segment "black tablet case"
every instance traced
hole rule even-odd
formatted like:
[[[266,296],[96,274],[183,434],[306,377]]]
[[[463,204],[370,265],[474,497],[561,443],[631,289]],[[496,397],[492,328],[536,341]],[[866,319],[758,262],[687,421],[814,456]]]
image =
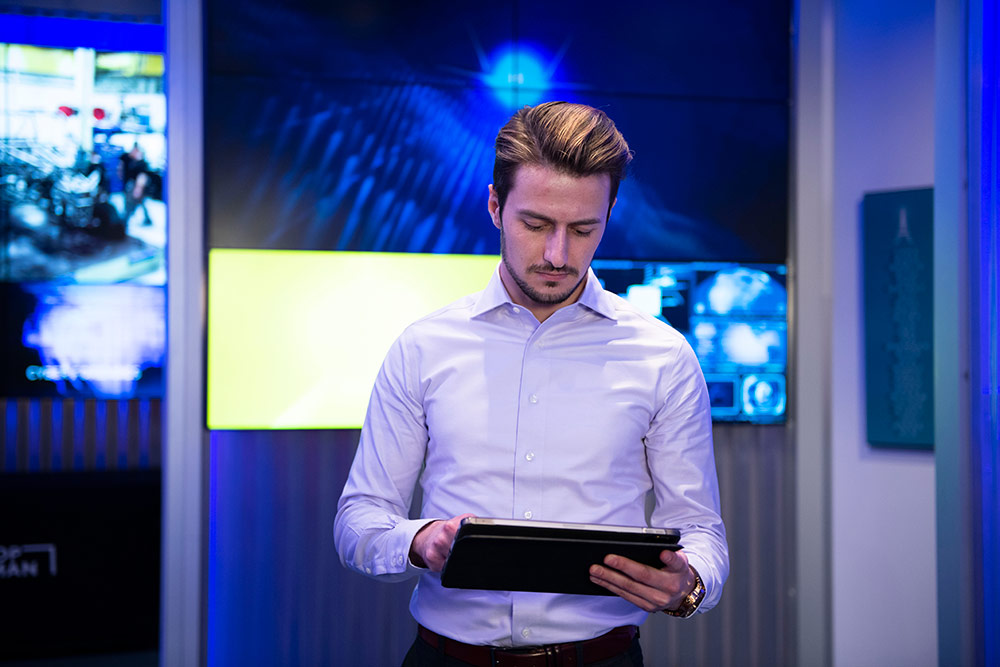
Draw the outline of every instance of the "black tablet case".
[[[589,566],[602,563],[606,555],[613,553],[658,568],[663,567],[658,555],[665,549],[679,550],[679,531],[667,530],[663,533],[623,533],[590,529],[519,526],[505,526],[466,520],[460,528],[442,574],[442,586],[453,588],[601,595],[615,595],[606,589],[591,582],[589,578]]]

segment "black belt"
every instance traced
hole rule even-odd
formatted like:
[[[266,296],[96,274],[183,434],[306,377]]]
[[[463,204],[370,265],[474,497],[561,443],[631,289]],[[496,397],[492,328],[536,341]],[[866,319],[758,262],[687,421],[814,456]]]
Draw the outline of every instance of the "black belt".
[[[418,634],[428,644],[448,656],[478,667],[581,667],[586,664],[608,659],[625,653],[639,633],[638,627],[633,625],[618,627],[598,637],[584,641],[519,648],[501,648],[467,644],[441,636],[418,624]]]

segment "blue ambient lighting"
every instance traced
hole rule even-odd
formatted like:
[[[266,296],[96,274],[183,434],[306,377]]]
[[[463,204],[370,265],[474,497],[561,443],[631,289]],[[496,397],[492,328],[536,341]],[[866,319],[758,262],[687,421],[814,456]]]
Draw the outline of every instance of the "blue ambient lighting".
[[[507,47],[493,60],[494,64],[491,70],[486,73],[483,79],[502,103],[508,106],[532,105],[540,100],[549,87],[551,74],[543,64],[542,58],[530,48],[522,47]]]

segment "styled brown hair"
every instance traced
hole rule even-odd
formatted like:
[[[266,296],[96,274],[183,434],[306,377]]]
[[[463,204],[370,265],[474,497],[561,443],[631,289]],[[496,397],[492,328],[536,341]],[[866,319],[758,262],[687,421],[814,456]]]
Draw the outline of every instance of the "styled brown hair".
[[[609,214],[632,155],[627,143],[610,118],[602,111],[586,105],[555,101],[520,109],[503,127],[496,137],[493,187],[498,199],[501,214],[508,194],[513,185],[518,167],[525,164],[544,166],[579,177],[607,173],[610,178]]]

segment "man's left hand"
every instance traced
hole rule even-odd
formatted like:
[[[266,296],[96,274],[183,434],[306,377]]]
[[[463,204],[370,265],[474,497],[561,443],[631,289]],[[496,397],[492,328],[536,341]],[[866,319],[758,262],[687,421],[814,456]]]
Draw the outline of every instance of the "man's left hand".
[[[683,597],[691,592],[695,586],[695,576],[683,551],[664,550],[659,556],[665,567],[657,569],[611,553],[604,558],[604,565],[592,565],[590,569],[591,581],[607,589],[648,612],[654,612],[666,609],[674,609],[679,606]]]

